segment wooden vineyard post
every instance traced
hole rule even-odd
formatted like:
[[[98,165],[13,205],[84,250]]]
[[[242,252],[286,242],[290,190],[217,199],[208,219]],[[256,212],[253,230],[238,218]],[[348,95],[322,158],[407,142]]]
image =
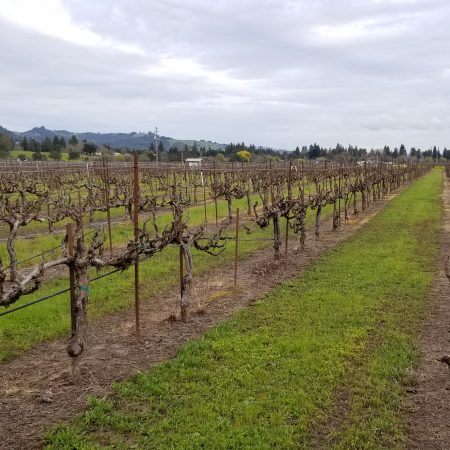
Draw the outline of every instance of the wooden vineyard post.
[[[289,164],[288,181],[288,199],[291,200],[292,198],[292,193],[291,180],[292,162],[291,160]]]
[[[341,224],[341,170],[339,165],[338,168],[338,191],[339,195],[338,200],[338,216],[339,214],[338,225],[340,228]]]
[[[215,216],[216,226],[218,226],[218,209],[217,200],[217,196],[214,192],[215,213]],[[217,182],[217,179],[215,163],[214,164],[214,182],[215,186]]]
[[[71,318],[71,331],[74,332],[75,330],[75,274],[73,264],[70,264],[69,267],[70,304]],[[73,256],[74,252],[73,251],[73,241],[74,237],[73,230],[73,225],[74,224],[70,223],[66,225],[67,247],[67,251],[69,256]]]
[[[207,214],[206,195],[206,186],[205,179],[203,175],[203,173],[201,173],[202,184],[203,188],[203,195],[204,213],[204,223],[207,224]]]
[[[52,233],[52,225],[50,215],[50,200],[47,200],[47,214],[48,226],[48,230],[49,234]]]
[[[134,242],[137,248],[139,241],[139,225],[138,221],[139,205],[139,177],[138,154],[136,151],[134,154],[134,166],[133,189],[134,215],[133,214],[134,230]],[[140,337],[140,309],[139,286],[139,255],[136,247],[136,253],[134,265],[134,280],[135,302],[135,324],[136,338],[139,339]]]
[[[184,167],[184,175],[185,193],[185,200],[188,201],[188,197],[190,201],[190,195],[188,195],[188,188],[187,177],[187,173],[186,164]]]
[[[289,219],[286,215],[285,241],[285,256],[287,256],[288,251],[289,231]],[[291,175],[292,167],[292,160],[289,164],[288,181],[288,200],[291,201],[292,199]]]
[[[215,216],[216,226],[218,226],[218,211],[217,198],[215,195],[214,199],[215,203]]]
[[[180,295],[182,298],[183,294],[183,279],[184,275],[183,262],[183,253],[181,245],[179,247],[179,266],[180,284]]]
[[[302,159],[301,179],[302,193],[301,192],[302,202],[302,207],[304,204],[304,159]]]
[[[366,197],[365,188],[361,190],[361,207],[362,211],[365,211],[367,202]],[[363,170],[363,187],[365,184],[367,179],[366,166],[366,161],[364,161]]]
[[[273,206],[274,200],[273,184],[272,173],[272,162],[270,159],[269,163],[269,167],[270,181],[270,190],[271,202]]]
[[[234,284],[236,287],[237,281],[238,264],[239,252],[239,208],[237,208],[236,213],[236,223],[235,244],[235,255],[234,280]]]
[[[103,160],[103,169],[105,189],[105,198],[107,213],[108,232],[109,240],[110,255],[112,256],[113,252],[112,234],[111,227],[110,201],[109,196],[110,192],[109,177],[109,170],[105,157]]]
[[[71,325],[71,337],[72,339],[77,330],[76,306],[75,278],[75,270],[72,262],[69,266],[69,281],[70,303]],[[71,371],[72,381],[74,384],[78,384],[80,377],[79,356],[75,356],[71,358]],[[73,224],[70,223],[66,225],[67,247],[68,255],[73,256],[74,252],[73,244],[74,238],[73,228]]]
[[[83,216],[83,208],[82,204],[81,193],[79,189],[78,190],[78,195],[79,213],[79,224],[81,233],[84,235]]]
[[[287,256],[288,251],[289,233],[289,219],[286,216],[285,238],[285,256]]]

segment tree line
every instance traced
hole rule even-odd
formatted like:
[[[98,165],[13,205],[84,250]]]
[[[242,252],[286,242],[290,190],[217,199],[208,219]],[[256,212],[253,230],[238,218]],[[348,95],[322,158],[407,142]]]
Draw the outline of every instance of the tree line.
[[[430,159],[437,162],[442,158],[446,160],[450,160],[450,150],[445,147],[442,151],[435,146],[424,150],[412,146],[408,152],[404,144],[392,149],[386,145],[381,149],[373,149],[369,151],[365,148],[351,145],[345,146],[339,143],[334,147],[323,147],[316,143],[307,146],[297,147],[292,151],[274,149],[270,147],[255,146],[254,144],[247,145],[243,142],[232,143],[220,148],[207,147],[194,142],[191,146],[185,143],[167,148],[161,140],[156,146],[153,141],[148,149],[140,152],[150,160],[157,160],[167,162],[183,161],[187,158],[201,158],[223,162],[243,162],[273,160],[291,160],[299,158],[313,160],[320,159],[335,160],[339,162],[347,163],[363,160],[402,161],[408,158],[417,160]],[[32,151],[32,160],[44,160],[48,158],[55,160],[61,160],[63,151],[67,152],[69,160],[75,160],[80,158],[82,154],[92,156],[99,152],[99,148],[97,144],[85,140],[80,143],[76,135],[72,135],[67,142],[64,138],[55,135],[52,139],[48,137],[41,141],[24,137],[19,144],[24,151]],[[15,143],[8,135],[0,133],[0,158],[7,158],[15,147]],[[133,153],[134,149],[126,148],[115,149],[106,144],[101,149],[104,155],[114,152],[118,152],[125,155]],[[18,158],[25,159],[25,153]]]
[[[33,138],[29,139],[25,136],[18,144],[24,152],[32,152],[32,160],[45,160],[49,158],[56,160],[62,159],[62,152],[67,151],[69,159],[74,160],[79,159],[82,153],[88,155],[92,155],[96,153],[98,148],[95,143],[84,141],[80,144],[78,139],[74,134],[67,142],[64,137],[60,137],[55,135],[52,139],[47,137],[41,141]],[[16,146],[14,141],[8,135],[0,133],[0,158],[7,158]],[[19,155],[19,159],[26,159],[26,153]]]
[[[387,145],[382,149],[371,149],[369,152],[366,148],[350,145],[346,147],[338,143],[334,148],[325,148],[316,143],[301,147],[297,146],[294,151],[278,150],[268,147],[249,145],[242,143],[231,143],[220,149],[212,149],[211,147],[199,146],[195,143],[190,147],[184,143],[182,147],[171,147],[167,150],[160,141],[158,148],[158,156],[160,161],[181,161],[187,158],[200,157],[207,159],[214,159],[219,161],[242,162],[269,160],[284,160],[305,159],[314,160],[319,159],[336,160],[340,162],[352,162],[369,159],[384,161],[404,160],[408,158],[417,160],[430,159],[436,161],[442,158],[450,160],[450,151],[446,148],[442,151],[435,146],[425,150],[414,147],[410,148],[409,153],[403,144],[392,149]],[[149,148],[148,155],[151,160],[156,160],[156,150],[153,142]]]

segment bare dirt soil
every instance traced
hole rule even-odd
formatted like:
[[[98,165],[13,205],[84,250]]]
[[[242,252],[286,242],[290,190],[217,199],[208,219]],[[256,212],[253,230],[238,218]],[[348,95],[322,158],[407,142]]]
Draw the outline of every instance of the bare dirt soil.
[[[248,306],[282,281],[296,276],[325,252],[350,237],[381,210],[393,196],[379,201],[336,232],[331,231],[331,219],[324,221],[319,241],[309,231],[304,252],[298,253],[296,239],[292,237],[287,258],[273,262],[273,249],[265,249],[240,262],[238,285],[233,287],[234,268],[232,264],[215,270],[194,280],[192,307],[188,324],[175,319],[179,313],[179,297],[177,289],[171,289],[164,295],[141,304],[141,338],[138,342],[134,336],[134,310],[127,310],[90,323],[88,335],[88,346],[82,359],[82,379],[79,385],[72,385],[70,374],[70,362],[65,350],[66,340],[60,339],[41,344],[21,356],[0,365],[0,449],[33,449],[42,447],[42,435],[57,422],[71,418],[83,410],[88,395],[105,396],[110,392],[111,382],[128,378],[135,371],[150,369],[157,364],[173,357],[180,346],[187,341],[198,337],[209,328],[229,318],[238,310]],[[440,370],[447,369],[438,365]],[[146,293],[141,293],[143,300]]]
[[[416,384],[409,391],[410,398],[408,404],[409,414],[408,421],[409,435],[406,449],[450,449],[450,373],[448,364],[440,361],[445,356],[450,354],[450,283],[445,274],[445,261],[450,252],[450,182],[446,179],[442,197],[444,209],[440,238],[440,249],[437,274],[429,299],[427,315],[425,321],[421,341],[421,355],[420,364],[415,373]]]

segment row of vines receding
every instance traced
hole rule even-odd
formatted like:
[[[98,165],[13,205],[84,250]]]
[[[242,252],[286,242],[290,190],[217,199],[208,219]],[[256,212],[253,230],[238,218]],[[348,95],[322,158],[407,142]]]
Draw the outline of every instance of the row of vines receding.
[[[262,228],[271,227],[275,260],[282,257],[283,235],[290,231],[297,237],[299,253],[304,249],[306,232],[305,220],[308,213],[314,215],[314,231],[316,238],[320,238],[322,211],[328,205],[332,205],[332,230],[339,230],[340,224],[398,188],[404,183],[423,175],[430,167],[424,164],[412,163],[398,165],[381,163],[349,166],[325,166],[305,165],[302,161],[274,167],[263,165],[232,166],[225,165],[194,167],[147,164],[138,164],[136,159],[135,167],[102,164],[59,168],[19,171],[12,166],[0,172],[0,226],[4,232],[5,254],[0,260],[0,306],[9,307],[22,298],[38,290],[57,268],[67,267],[72,277],[72,332],[67,347],[68,355],[76,362],[86,346],[87,312],[91,269],[125,270],[171,246],[178,246],[182,270],[180,300],[180,316],[183,321],[188,320],[194,266],[193,249],[216,256],[224,250],[228,242],[235,240],[233,233],[236,223],[233,201],[242,198],[246,211],[242,211],[239,226],[251,233],[251,225]],[[48,233],[61,233],[61,245],[56,249],[19,261],[16,249],[18,240]],[[134,235],[125,246],[114,245],[111,228],[117,220],[134,223]],[[204,210],[203,221],[196,223],[190,219],[193,206]],[[226,218],[218,219],[218,204],[226,203]],[[32,229],[35,233],[27,235],[26,229],[33,221],[46,224]],[[107,220],[99,224],[98,213],[106,213]],[[216,213],[208,218],[207,207]],[[38,261],[33,267],[33,259],[37,256]],[[287,231],[281,230],[284,223]]]

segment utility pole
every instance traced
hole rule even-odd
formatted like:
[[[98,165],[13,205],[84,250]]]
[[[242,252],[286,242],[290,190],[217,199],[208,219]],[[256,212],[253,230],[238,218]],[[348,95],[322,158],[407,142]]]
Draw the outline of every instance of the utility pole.
[[[159,143],[158,128],[159,127],[155,126],[154,137],[155,142],[156,158],[156,162],[158,165],[159,159]]]

